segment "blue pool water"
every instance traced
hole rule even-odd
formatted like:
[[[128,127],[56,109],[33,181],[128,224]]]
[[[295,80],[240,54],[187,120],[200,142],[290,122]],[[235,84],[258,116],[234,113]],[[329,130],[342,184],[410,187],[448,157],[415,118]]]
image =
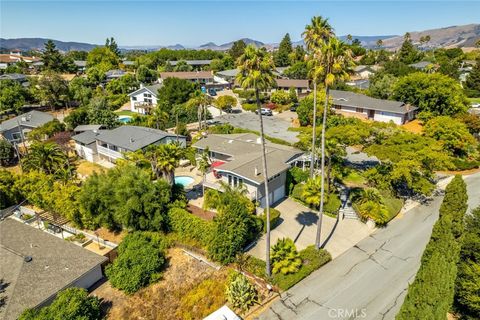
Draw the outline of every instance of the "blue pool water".
[[[195,180],[191,177],[187,176],[177,176],[174,178],[175,184],[180,184],[184,187],[185,187],[193,183],[194,181]]]
[[[124,123],[127,123],[131,121],[132,117],[130,116],[120,116],[119,115],[118,120]]]

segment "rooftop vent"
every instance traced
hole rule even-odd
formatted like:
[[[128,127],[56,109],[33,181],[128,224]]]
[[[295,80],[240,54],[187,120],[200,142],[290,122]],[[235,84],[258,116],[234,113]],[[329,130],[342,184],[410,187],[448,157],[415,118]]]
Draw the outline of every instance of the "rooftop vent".
[[[229,144],[233,143],[233,140],[231,138],[228,142]]]
[[[131,138],[129,139],[130,143],[133,143],[135,141],[133,140],[135,139]]]
[[[24,259],[25,263],[26,261],[27,263],[32,261],[32,257],[30,256],[25,256]]]

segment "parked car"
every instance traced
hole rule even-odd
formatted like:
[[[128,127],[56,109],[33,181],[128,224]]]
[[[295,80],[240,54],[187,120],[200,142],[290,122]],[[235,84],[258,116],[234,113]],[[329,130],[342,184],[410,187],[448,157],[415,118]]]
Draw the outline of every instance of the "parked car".
[[[267,108],[261,108],[261,115],[268,116],[272,116],[273,114],[271,110]],[[258,114],[258,110],[255,110],[255,113]]]
[[[215,89],[214,88],[210,88],[208,91],[209,95],[212,96],[216,96],[217,94]]]
[[[480,103],[473,103],[472,105],[471,103],[471,108],[480,108]]]

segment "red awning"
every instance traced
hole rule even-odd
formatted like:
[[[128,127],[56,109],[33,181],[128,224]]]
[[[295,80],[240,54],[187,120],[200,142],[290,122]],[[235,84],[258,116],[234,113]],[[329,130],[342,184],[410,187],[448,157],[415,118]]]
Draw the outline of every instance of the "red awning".
[[[212,163],[211,166],[213,168],[217,167],[225,163],[226,162],[220,161],[216,161]]]

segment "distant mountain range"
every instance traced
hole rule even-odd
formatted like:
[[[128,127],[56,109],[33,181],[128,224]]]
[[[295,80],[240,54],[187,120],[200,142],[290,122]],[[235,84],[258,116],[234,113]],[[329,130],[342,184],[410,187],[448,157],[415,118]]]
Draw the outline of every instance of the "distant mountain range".
[[[413,42],[418,44],[420,37],[430,35],[430,41],[424,46],[429,47],[444,47],[448,48],[457,47],[474,47],[476,42],[480,37],[480,24],[471,24],[460,26],[454,26],[417,32],[410,32]],[[7,50],[12,50],[16,49],[23,50],[42,50],[47,39],[41,38],[28,38],[6,39],[0,38],[0,49]],[[390,50],[395,50],[399,48],[403,42],[403,35],[356,36],[354,34],[351,38],[360,40],[363,46],[370,48],[375,48],[378,40],[381,39],[384,47]],[[98,45],[78,42],[68,42],[53,40],[59,50],[64,51],[79,50],[84,51],[88,51]],[[166,48],[177,50],[188,48],[181,44],[166,46],[155,45],[135,46],[119,46],[123,50],[146,50],[151,51]],[[209,42],[190,49],[208,49],[222,51],[230,49],[235,41],[230,42],[218,45],[213,42]],[[249,38],[241,39],[247,44],[253,44],[258,47],[265,47],[269,49],[273,49],[278,47],[278,43],[266,43]],[[291,42],[293,46],[304,45],[303,40]],[[340,36],[340,39],[346,40],[348,36]]]

